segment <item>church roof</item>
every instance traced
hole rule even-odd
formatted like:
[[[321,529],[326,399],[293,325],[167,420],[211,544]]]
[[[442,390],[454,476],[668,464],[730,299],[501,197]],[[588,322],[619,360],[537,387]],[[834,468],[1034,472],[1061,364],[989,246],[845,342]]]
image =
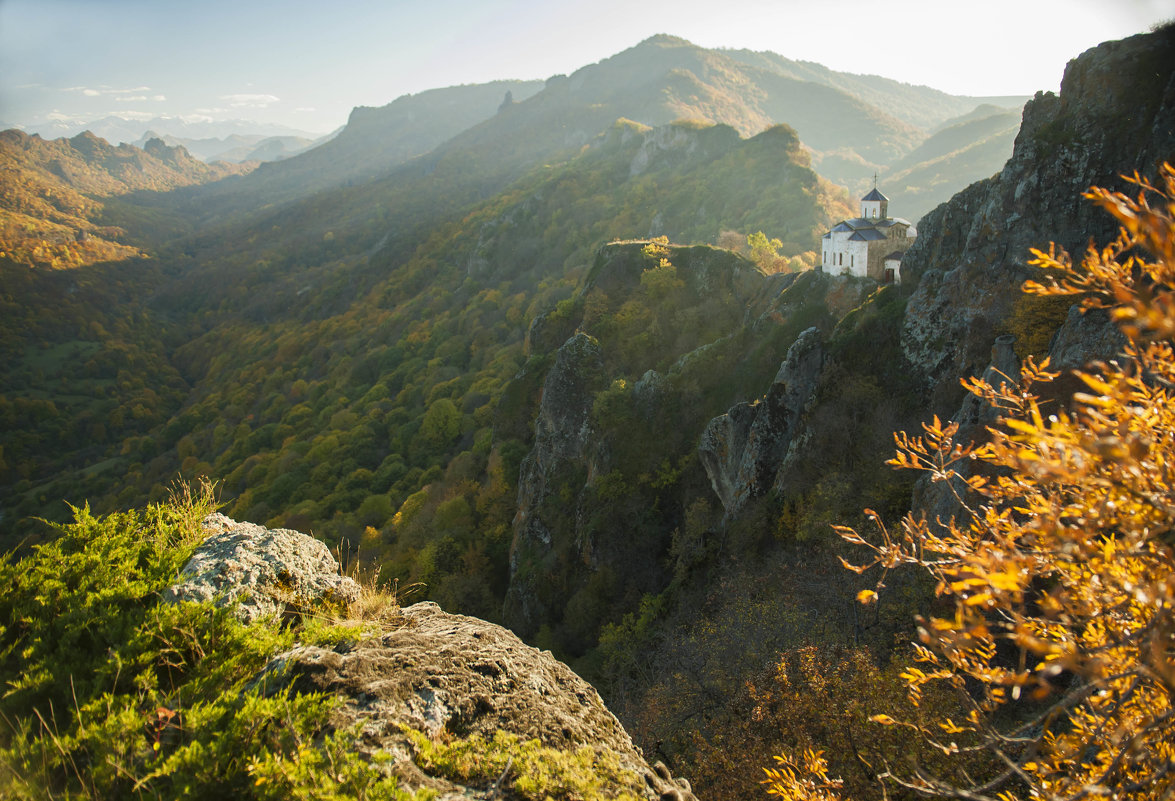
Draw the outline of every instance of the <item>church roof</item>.
[[[899,261],[903,258],[905,251],[895,251],[882,258],[886,261],[891,260],[897,260]]]
[[[884,237],[882,230],[891,228],[896,225],[903,225],[911,229],[913,224],[902,218],[863,218],[859,217],[840,221],[825,235],[826,239],[833,232],[843,233],[848,232],[871,232],[867,239],[872,240]],[[860,237],[849,237],[854,238],[860,239]]]
[[[887,239],[885,235],[874,228],[860,230],[855,232],[849,237],[850,241],[875,241]]]
[[[888,202],[889,199],[875,187],[872,191],[861,199],[863,201],[883,201]]]

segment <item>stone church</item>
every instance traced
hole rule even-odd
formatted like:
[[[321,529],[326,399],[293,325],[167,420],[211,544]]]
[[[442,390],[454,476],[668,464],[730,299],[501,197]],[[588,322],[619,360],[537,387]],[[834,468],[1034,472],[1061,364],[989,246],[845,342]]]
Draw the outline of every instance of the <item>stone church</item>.
[[[860,217],[842,221],[825,234],[822,240],[821,270],[836,275],[843,274],[871,278],[882,283],[900,283],[900,264],[905,251],[917,236],[916,228],[906,219],[888,217],[888,198],[875,187],[860,200]]]

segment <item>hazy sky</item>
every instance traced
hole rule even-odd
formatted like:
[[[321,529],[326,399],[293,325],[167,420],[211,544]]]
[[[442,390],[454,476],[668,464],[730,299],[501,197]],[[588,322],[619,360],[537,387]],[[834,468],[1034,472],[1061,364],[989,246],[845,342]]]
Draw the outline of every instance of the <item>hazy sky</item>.
[[[0,123],[28,125],[54,116],[88,121],[111,113],[129,118],[189,115],[281,123],[321,133],[343,124],[353,105],[383,105],[400,95],[435,87],[505,78],[544,78],[602,60],[656,33],[671,33],[703,46],[771,50],[793,59],[816,61],[836,70],[877,74],[962,95],[1028,94],[1057,88],[1066,62],[1092,45],[1146,30],[1153,22],[1175,16],[1175,0],[764,0],[333,0],[324,3],[293,0],[0,0]]]

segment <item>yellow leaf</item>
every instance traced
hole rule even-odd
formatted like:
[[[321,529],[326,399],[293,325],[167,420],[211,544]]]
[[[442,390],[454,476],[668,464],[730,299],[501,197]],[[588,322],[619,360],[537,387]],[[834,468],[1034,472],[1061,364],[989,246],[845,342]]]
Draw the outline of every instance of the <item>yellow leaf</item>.
[[[877,593],[872,590],[862,590],[857,595],[857,599],[860,603],[865,604],[874,603],[877,599]]]
[[[1014,572],[1008,571],[989,575],[988,579],[989,583],[994,589],[1008,591],[1016,591],[1020,589],[1020,583],[1019,576]]]
[[[992,600],[992,595],[988,592],[982,592],[969,597],[965,601],[966,606],[974,606],[986,604]]]

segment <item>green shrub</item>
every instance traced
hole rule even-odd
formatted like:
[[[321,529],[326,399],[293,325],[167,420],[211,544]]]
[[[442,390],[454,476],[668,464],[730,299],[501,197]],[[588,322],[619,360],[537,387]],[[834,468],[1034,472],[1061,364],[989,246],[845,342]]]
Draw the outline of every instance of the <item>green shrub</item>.
[[[273,654],[302,642],[332,643],[355,634],[356,628],[331,624],[329,615],[307,616],[299,626],[243,625],[227,609],[189,603],[170,605],[160,599],[202,536],[198,523],[212,508],[210,491],[142,509],[97,518],[85,507],[76,510],[74,523],[56,526],[56,537],[18,561],[10,556],[0,563],[0,677],[7,689],[0,701],[0,797],[17,799],[158,797],[239,798],[407,798],[377,769],[341,745],[343,734],[326,736],[333,699],[320,695],[267,694],[255,678]]]

